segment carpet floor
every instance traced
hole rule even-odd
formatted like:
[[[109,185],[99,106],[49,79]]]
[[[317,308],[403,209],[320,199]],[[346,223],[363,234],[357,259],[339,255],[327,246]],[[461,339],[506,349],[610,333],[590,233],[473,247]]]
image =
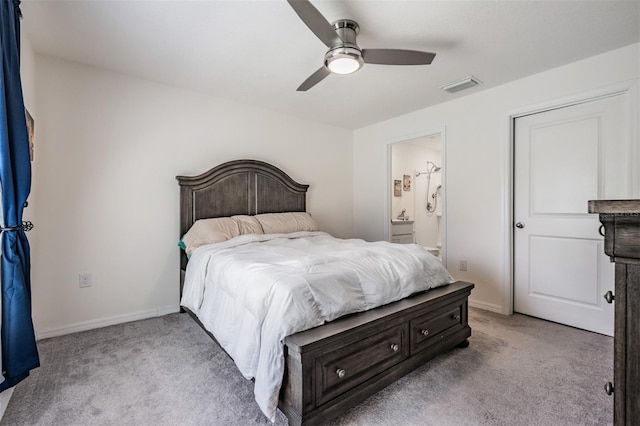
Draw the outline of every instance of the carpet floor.
[[[186,313],[164,316],[38,341],[42,366],[16,388],[0,425],[271,425],[254,402],[251,382],[241,376],[232,361]],[[602,386],[613,377],[613,338],[521,315],[505,316],[470,308],[469,321],[473,331],[469,348],[453,350],[438,357],[384,389],[333,421],[332,425],[595,425],[613,424],[613,398],[606,395]],[[287,425],[286,417],[278,411],[276,425]]]

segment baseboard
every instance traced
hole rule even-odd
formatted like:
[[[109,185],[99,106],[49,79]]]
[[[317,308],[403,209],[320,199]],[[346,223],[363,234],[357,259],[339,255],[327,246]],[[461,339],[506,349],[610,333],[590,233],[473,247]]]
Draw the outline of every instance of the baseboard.
[[[15,388],[11,387],[0,394],[0,421],[2,418],[6,410],[13,393],[14,389]]]
[[[112,325],[134,321],[155,317],[178,312],[180,308],[177,304],[160,308],[128,314],[74,323],[66,326],[41,330],[36,330],[36,339],[38,340],[94,329],[100,328]]]
[[[501,305],[497,305],[479,301],[477,301],[469,299],[468,304],[472,307],[476,308],[493,312],[502,314],[503,313]]]

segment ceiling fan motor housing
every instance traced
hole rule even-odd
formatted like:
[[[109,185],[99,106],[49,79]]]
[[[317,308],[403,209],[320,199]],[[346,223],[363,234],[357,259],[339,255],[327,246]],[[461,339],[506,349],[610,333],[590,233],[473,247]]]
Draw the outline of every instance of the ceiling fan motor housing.
[[[356,21],[345,19],[334,21],[332,26],[342,41],[341,44],[331,47],[325,55],[324,64],[331,72],[339,74],[348,74],[357,71],[363,66],[364,62],[361,50],[357,45],[356,41],[356,37],[359,32],[359,26]]]
[[[358,23],[352,20],[346,19],[341,19],[332,23],[332,26],[339,36],[343,41],[345,45],[351,45],[357,47],[356,38],[358,34],[360,29]]]

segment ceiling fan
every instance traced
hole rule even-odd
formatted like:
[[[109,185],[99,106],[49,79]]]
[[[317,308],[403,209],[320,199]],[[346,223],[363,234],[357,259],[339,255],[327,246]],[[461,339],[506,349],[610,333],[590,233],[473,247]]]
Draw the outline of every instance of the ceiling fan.
[[[298,87],[296,91],[306,91],[321,81],[331,73],[342,74],[348,74],[358,71],[364,63],[388,65],[426,65],[432,63],[436,53],[409,50],[393,49],[361,49],[356,42],[356,37],[359,32],[359,25],[355,21],[347,19],[340,19],[330,24],[318,10],[307,0],[287,0],[296,13],[309,28],[329,49],[325,55],[324,65],[315,72]]]

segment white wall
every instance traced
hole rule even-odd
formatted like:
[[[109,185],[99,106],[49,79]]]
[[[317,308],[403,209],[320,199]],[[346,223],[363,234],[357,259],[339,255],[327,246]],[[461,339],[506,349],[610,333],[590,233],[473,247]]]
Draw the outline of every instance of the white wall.
[[[429,129],[446,129],[447,159],[448,266],[456,277],[477,283],[471,298],[476,305],[500,311],[506,302],[504,289],[509,256],[505,231],[508,172],[508,113],[593,91],[638,77],[638,44],[573,64],[351,132],[345,130],[85,66],[31,53],[28,75],[36,68],[36,85],[30,77],[25,78],[25,100],[36,121],[36,145],[32,194],[26,214],[37,226],[29,235],[32,246],[33,315],[39,338],[174,311],[178,303],[178,188],[175,175],[200,173],[221,162],[241,158],[253,158],[274,163],[302,183],[310,184],[308,208],[324,229],[339,237],[355,236],[371,240],[384,239],[388,143],[428,133]],[[92,272],[93,287],[78,288],[79,272]],[[453,268],[461,258],[468,260],[469,271],[463,274]]]
[[[37,135],[34,188],[37,197],[38,215],[33,241],[33,316],[38,337],[44,337],[178,310],[179,262],[177,243],[179,236],[179,189],[175,176],[201,173],[222,162],[244,158],[253,158],[275,164],[301,183],[309,184],[308,209],[322,229],[340,237],[350,237],[352,228],[352,131],[307,121],[262,109],[225,101],[131,77],[44,56],[37,55]],[[78,276],[82,272],[92,273],[92,288],[79,288]]]
[[[354,136],[354,232],[356,236],[370,240],[384,239],[384,215],[386,191],[387,144],[427,133],[428,129],[446,128],[446,146],[447,236],[447,266],[456,278],[474,282],[476,286],[470,299],[476,306],[504,312],[510,297],[505,289],[510,287],[509,206],[509,114],[601,92],[620,84],[625,87],[633,86],[636,93],[639,74],[639,45],[635,44],[494,88],[482,91],[390,120],[356,130]],[[468,261],[468,272],[459,272],[457,266],[462,258]],[[640,166],[635,157],[636,170]]]

